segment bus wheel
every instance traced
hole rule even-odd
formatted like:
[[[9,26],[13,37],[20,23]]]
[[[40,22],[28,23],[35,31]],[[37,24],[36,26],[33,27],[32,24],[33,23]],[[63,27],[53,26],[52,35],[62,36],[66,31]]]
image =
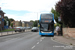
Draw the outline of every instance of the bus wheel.
[[[17,32],[16,30],[15,32]]]

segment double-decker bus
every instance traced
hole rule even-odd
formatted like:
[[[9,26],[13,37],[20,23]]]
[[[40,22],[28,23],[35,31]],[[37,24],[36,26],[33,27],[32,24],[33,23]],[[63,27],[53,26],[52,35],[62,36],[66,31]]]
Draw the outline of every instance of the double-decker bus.
[[[39,35],[43,36],[44,35],[49,35],[54,36],[54,14],[50,13],[49,15],[49,13],[45,14],[46,13],[40,15],[39,25],[40,23],[39,31]]]

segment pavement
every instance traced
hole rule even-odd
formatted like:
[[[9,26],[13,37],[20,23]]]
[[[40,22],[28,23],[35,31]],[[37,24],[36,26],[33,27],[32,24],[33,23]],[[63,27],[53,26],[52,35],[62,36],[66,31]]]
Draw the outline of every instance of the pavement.
[[[75,39],[69,38],[67,38],[63,36],[54,36],[52,39],[56,41],[64,44],[69,45],[75,46]]]
[[[17,32],[13,31],[10,31],[6,32],[0,32],[0,36],[5,36],[15,34],[20,33],[24,33],[22,32]],[[24,31],[27,32],[31,31],[32,30],[28,29],[26,30]]]
[[[53,40],[62,44],[75,46],[75,38],[67,37],[69,36],[64,36],[59,34],[57,37],[56,32],[56,31],[53,32],[55,33],[54,37],[52,37]]]

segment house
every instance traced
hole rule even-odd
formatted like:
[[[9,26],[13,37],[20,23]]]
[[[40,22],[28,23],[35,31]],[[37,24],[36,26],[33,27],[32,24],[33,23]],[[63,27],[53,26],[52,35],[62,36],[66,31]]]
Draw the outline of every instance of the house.
[[[33,23],[34,22],[24,21],[23,21],[25,25],[24,27],[32,27]]]
[[[0,30],[3,30],[4,28],[4,15],[5,13],[1,10],[1,6],[0,8]]]
[[[32,22],[24,21],[15,21],[15,27],[21,26],[24,27],[32,27],[33,23]]]
[[[20,21],[15,21],[15,27],[22,26],[22,22]]]
[[[25,27],[26,25],[23,21],[22,23],[22,27]]]

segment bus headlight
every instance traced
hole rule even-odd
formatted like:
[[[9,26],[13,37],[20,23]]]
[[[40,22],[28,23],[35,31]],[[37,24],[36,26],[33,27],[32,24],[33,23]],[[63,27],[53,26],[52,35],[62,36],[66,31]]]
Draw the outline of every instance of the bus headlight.
[[[44,33],[42,30],[41,33]]]
[[[51,32],[53,31],[49,32],[49,33],[53,33]]]

